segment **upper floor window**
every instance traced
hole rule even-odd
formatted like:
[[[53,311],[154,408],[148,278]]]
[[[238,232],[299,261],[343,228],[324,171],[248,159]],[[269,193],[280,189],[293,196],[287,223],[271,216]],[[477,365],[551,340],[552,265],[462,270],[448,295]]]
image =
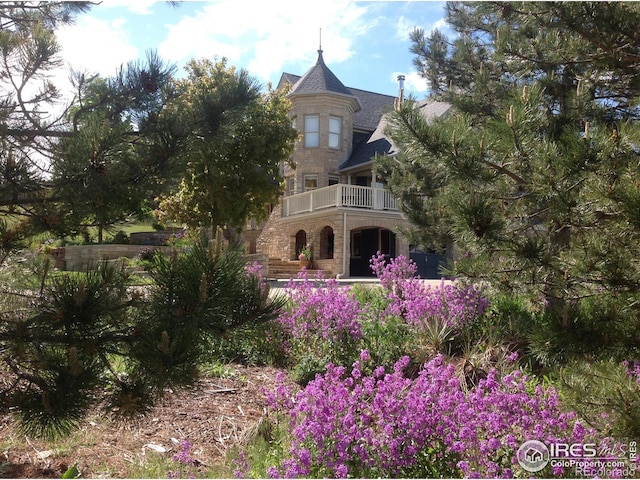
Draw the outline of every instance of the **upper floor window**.
[[[288,196],[294,194],[295,188],[295,178],[292,176],[288,176],[286,179],[286,185],[285,192]]]
[[[340,179],[341,178],[337,175],[328,174],[328,184],[329,186],[334,185],[339,183]]]
[[[319,115],[311,115],[309,116],[305,116],[304,145],[307,148],[314,148],[319,147]]]
[[[329,148],[337,149],[341,149],[341,141],[342,137],[341,132],[342,123],[341,118],[337,117],[329,117]]]
[[[318,175],[304,175],[304,190],[307,191],[314,190],[318,188]]]

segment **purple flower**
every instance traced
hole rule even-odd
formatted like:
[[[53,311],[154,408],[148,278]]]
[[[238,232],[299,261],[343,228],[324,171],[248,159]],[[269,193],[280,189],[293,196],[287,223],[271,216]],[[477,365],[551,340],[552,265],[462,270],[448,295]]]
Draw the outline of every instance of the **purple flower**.
[[[438,466],[442,476],[489,477],[513,477],[518,467],[515,457],[518,448],[526,440],[538,437],[541,441],[570,443],[588,438],[593,442],[595,434],[577,423],[575,414],[560,410],[557,394],[553,388],[540,386],[531,392],[528,377],[518,370],[501,378],[494,370],[468,393],[457,376],[454,366],[439,356],[425,364],[417,377],[407,378],[403,373],[410,359],[406,357],[397,362],[389,374],[377,367],[375,375],[368,376],[359,371],[360,363],[355,362],[351,371],[339,366],[329,365],[325,374],[318,376],[297,393],[292,408],[280,410],[290,418],[291,447],[289,456],[281,465],[286,476],[337,477],[400,476],[419,462]],[[518,469],[517,476],[527,473]]]

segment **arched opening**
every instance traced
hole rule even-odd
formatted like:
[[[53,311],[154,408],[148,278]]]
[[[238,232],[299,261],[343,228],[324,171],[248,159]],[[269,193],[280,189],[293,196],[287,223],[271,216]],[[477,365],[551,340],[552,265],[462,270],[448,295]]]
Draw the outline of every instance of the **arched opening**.
[[[300,252],[307,244],[307,233],[303,230],[299,230],[295,236],[295,249],[293,253],[293,257],[292,260],[296,260]]]
[[[326,226],[320,231],[320,247],[319,258],[324,259],[334,259],[334,233],[332,227]]]

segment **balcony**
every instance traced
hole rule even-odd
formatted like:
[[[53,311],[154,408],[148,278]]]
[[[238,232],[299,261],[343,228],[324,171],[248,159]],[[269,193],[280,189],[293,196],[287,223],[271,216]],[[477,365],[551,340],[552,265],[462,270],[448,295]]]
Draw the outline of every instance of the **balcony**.
[[[282,216],[286,217],[306,213],[316,212],[320,210],[339,207],[348,208],[358,208],[378,211],[399,212],[396,200],[389,191],[382,188],[375,188],[344,184],[334,185],[282,198]]]

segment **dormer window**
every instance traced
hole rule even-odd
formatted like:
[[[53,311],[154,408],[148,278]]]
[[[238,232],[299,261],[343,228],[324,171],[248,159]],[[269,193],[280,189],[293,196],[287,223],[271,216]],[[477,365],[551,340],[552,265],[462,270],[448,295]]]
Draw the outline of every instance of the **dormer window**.
[[[304,144],[305,148],[315,148],[319,147],[319,115],[309,115],[305,117],[304,128],[305,126],[304,135]]]
[[[338,117],[329,116],[329,142],[328,147],[334,149],[340,149],[342,141],[342,119]]]

